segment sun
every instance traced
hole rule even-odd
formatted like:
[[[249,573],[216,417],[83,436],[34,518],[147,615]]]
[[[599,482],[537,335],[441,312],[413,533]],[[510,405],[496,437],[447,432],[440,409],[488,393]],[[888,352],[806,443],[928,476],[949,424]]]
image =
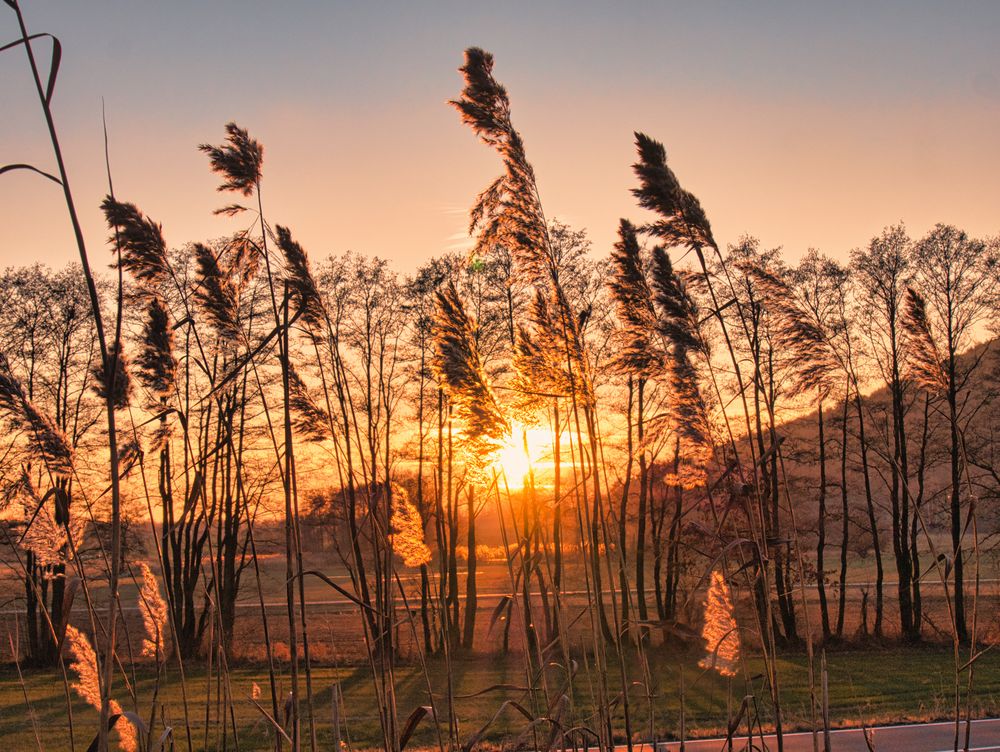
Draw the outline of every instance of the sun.
[[[508,442],[500,451],[497,456],[496,465],[505,475],[509,484],[524,486],[527,478],[530,474],[532,467],[530,457],[524,450],[523,444],[516,435],[508,436]]]
[[[537,469],[547,455],[551,453],[551,437],[549,432],[541,428],[525,427],[515,423],[506,443],[497,456],[495,466],[504,473],[509,484],[522,488],[526,485],[527,480],[533,469]]]

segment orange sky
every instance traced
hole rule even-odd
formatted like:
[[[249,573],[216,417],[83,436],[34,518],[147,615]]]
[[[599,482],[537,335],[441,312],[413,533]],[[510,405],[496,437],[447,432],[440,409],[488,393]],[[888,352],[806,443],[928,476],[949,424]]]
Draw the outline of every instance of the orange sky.
[[[99,203],[106,189],[100,123],[101,96],[107,103],[116,192],[161,222],[171,244],[223,235],[242,223],[210,215],[225,202],[196,144],[221,141],[223,122],[234,118],[265,144],[264,205],[271,221],[289,225],[313,257],[349,250],[390,258],[402,272],[447,249],[463,247],[467,206],[498,171],[498,160],[467,131],[444,101],[459,93],[462,47],[476,43],[496,52],[498,77],[511,91],[515,119],[537,172],[547,213],[590,233],[596,253],[607,254],[620,216],[641,217],[631,198],[632,130],[643,130],[663,141],[682,183],[701,198],[721,243],[749,233],[796,256],[812,245],[841,259],[887,224],[903,220],[917,236],[937,221],[952,222],[977,235],[997,234],[1000,163],[1000,5],[967,3],[956,14],[943,4],[845,5],[841,10],[768,3],[754,11],[730,5],[556,3],[540,8],[515,2],[508,10],[446,3],[422,10],[397,3],[366,9],[345,4],[294,4],[226,13],[226,3],[128,7],[108,2],[81,5],[42,1],[24,3],[32,31],[54,30],[65,44],[55,110],[93,260],[107,260]],[[55,185],[25,173],[0,176],[0,263],[18,264],[36,260],[58,265],[74,257],[70,231]],[[0,161],[52,164],[23,55],[7,52],[0,62],[0,100],[5,102]],[[13,14],[0,14],[0,32],[13,36]]]

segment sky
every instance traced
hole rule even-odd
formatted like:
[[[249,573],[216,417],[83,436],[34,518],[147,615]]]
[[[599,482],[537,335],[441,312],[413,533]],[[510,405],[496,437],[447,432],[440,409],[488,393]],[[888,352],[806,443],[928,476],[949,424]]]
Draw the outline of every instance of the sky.
[[[105,103],[114,191],[161,223],[169,245],[221,237],[247,223],[211,215],[233,198],[215,192],[218,182],[196,144],[222,141],[224,123],[234,119],[265,145],[263,204],[269,221],[286,225],[314,258],[350,250],[389,259],[404,274],[440,253],[467,248],[467,207],[499,171],[499,160],[464,127],[446,101],[459,95],[463,49],[474,44],[495,53],[497,77],[510,91],[514,119],[534,165],[546,214],[588,232],[596,255],[608,254],[619,218],[644,219],[632,198],[633,130],[661,139],[681,183],[700,198],[721,244],[756,235],[765,247],[783,246],[792,261],[812,246],[841,260],[888,224],[904,221],[914,236],[943,221],[980,236],[1000,233],[1000,2],[590,2],[308,2],[100,0],[21,0],[30,32],[51,31],[62,40],[63,55],[53,108],[92,259],[97,267],[111,260],[99,204],[107,191],[101,113]],[[77,257],[58,186],[27,172],[0,175],[0,266],[39,262],[60,266]],[[16,49],[0,54],[0,164],[27,162],[54,170],[51,150],[24,54]],[[15,14],[0,4],[0,38],[17,38]]]

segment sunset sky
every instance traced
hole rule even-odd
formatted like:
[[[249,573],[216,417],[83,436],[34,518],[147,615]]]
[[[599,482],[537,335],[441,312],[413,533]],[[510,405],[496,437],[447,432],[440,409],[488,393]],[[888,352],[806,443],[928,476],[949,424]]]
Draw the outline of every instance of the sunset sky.
[[[496,74],[511,93],[514,117],[536,169],[547,213],[589,233],[596,253],[607,254],[619,216],[642,217],[631,199],[632,130],[642,130],[665,142],[671,163],[685,186],[701,198],[721,243],[749,233],[796,256],[811,246],[841,258],[888,224],[903,220],[916,235],[937,221],[954,223],[979,236],[1000,232],[1000,2],[775,3],[551,2],[498,3],[261,2],[134,2],[22,0],[30,31],[56,33],[65,47],[54,108],[94,263],[107,261],[99,203],[106,190],[100,100],[106,103],[115,191],[162,223],[170,244],[222,236],[246,221],[213,217],[210,210],[227,203],[196,144],[222,141],[224,122],[235,119],[265,145],[263,199],[270,220],[289,225],[313,257],[349,250],[390,258],[405,273],[437,253],[465,247],[466,212],[474,197],[499,171],[498,161],[461,123],[446,101],[458,94],[463,48],[476,44],[496,54]],[[57,187],[35,176],[18,172],[0,177],[0,264],[42,261],[59,266],[76,255]],[[0,162],[29,162],[51,170],[53,161],[23,52],[0,55]],[[14,14],[0,5],[0,30],[5,41],[17,37]]]

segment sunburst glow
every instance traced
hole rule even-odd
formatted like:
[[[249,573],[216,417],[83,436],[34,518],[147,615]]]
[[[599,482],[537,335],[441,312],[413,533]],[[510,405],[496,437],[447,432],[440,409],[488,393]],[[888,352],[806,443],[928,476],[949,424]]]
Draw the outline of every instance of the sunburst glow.
[[[552,442],[551,432],[541,427],[525,427],[515,423],[507,442],[498,454],[495,465],[498,470],[502,470],[510,485],[523,488],[532,470],[538,470],[540,465],[546,467],[551,464]]]

